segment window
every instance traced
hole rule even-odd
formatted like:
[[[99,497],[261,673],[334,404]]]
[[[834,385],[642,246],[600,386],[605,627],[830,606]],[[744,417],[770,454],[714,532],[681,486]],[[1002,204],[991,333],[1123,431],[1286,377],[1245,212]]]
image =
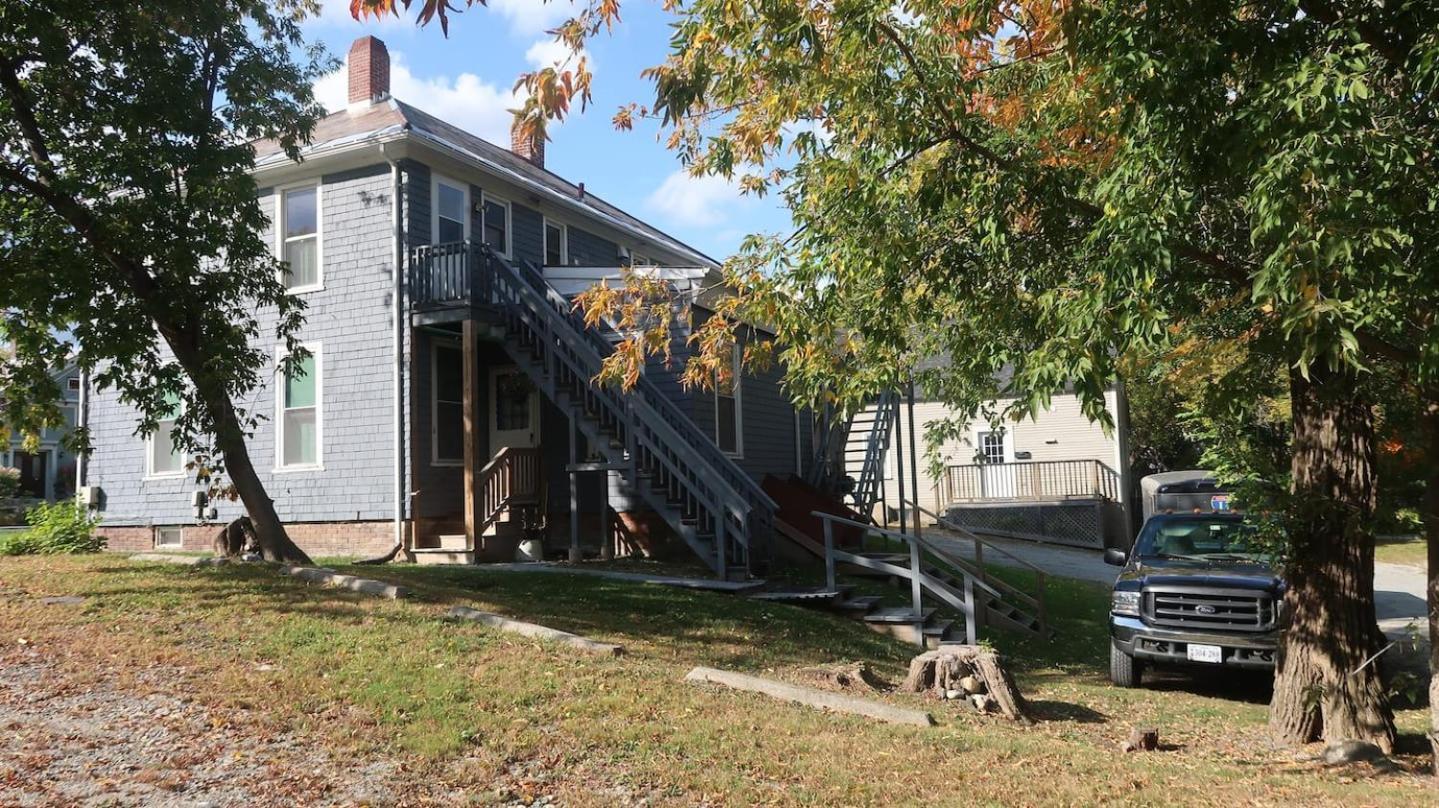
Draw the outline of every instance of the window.
[[[544,224],[545,244],[545,266],[563,266],[568,264],[567,235],[567,229],[565,225],[546,220]]]
[[[1006,459],[1004,443],[1004,434],[1000,432],[984,432],[979,434],[980,454],[981,463],[988,464],[997,464],[1004,463]]]
[[[280,469],[319,467],[321,463],[321,418],[322,376],[321,353],[318,345],[306,345],[308,355],[291,363],[279,386],[279,399],[278,459]]]
[[[69,391],[76,392],[80,390],[80,379],[77,377],[72,377],[67,380],[67,388]]]
[[[287,263],[288,270],[282,275],[282,282],[286,288],[293,292],[320,288],[322,284],[320,238],[319,185],[310,185],[281,191],[279,195],[280,213],[280,259]]]
[[[482,211],[484,241],[497,252],[507,257],[510,255],[511,209],[509,203],[485,194],[483,198]]]
[[[731,372],[727,375],[716,373],[715,386],[716,412],[715,417],[715,437],[718,447],[726,454],[737,457],[742,455],[742,433],[740,401],[741,361],[742,354],[740,346],[736,343],[733,347]]]
[[[178,476],[184,472],[184,455],[175,444],[172,432],[181,413],[181,403],[177,395],[167,394],[165,401],[167,408],[158,421],[155,431],[149,436],[147,450],[148,476],[155,477]]]
[[[183,528],[171,526],[172,527],[154,527],[154,547],[158,549],[181,549],[183,545]]]
[[[460,242],[469,238],[469,194],[468,187],[453,181],[436,177],[434,184],[434,196],[432,201],[434,213],[433,241],[437,244]]]
[[[433,346],[431,387],[432,391],[432,465],[462,465],[464,460],[463,387],[463,350],[455,345],[437,343]]]

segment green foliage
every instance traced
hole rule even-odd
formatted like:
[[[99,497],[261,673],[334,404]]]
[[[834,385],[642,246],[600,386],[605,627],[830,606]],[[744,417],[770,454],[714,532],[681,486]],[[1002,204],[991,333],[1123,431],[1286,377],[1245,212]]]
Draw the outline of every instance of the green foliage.
[[[169,0],[149,4],[11,2],[0,7],[0,250],[1,335],[13,346],[13,356],[0,369],[0,424],[27,435],[59,421],[59,392],[51,369],[72,360],[90,372],[97,389],[110,389],[141,413],[140,431],[151,432],[177,398],[185,401],[175,434],[183,449],[205,454],[212,436],[232,437],[255,423],[231,405],[260,383],[259,369],[271,363],[274,342],[292,344],[304,304],[277,281],[281,266],[260,233],[267,223],[252,175],[255,139],[270,138],[293,152],[323,112],[312,96],[311,83],[334,63],[304,43],[299,13],[314,3],[252,0],[199,4]],[[263,335],[255,313],[275,312],[274,333]]]
[[[103,549],[103,541],[94,531],[100,520],[77,502],[68,501],[53,504],[39,503],[26,513],[28,530],[0,537],[0,555],[63,554],[94,553]]]

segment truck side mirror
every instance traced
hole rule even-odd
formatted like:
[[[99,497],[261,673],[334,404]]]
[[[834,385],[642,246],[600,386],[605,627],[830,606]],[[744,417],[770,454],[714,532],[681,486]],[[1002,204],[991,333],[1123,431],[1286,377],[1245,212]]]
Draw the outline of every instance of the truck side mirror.
[[[1109,548],[1104,551],[1103,559],[1106,564],[1121,567],[1125,565],[1127,560],[1127,554],[1122,550],[1115,548]]]

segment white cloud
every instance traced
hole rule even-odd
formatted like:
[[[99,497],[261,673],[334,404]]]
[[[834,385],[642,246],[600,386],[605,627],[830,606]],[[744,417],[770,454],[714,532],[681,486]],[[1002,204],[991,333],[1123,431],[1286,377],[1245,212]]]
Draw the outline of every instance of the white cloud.
[[[498,13],[509,21],[511,32],[519,36],[533,36],[544,32],[575,16],[577,10],[572,0],[490,0],[488,10]],[[483,10],[476,8],[471,12]]]
[[[670,174],[647,198],[646,205],[654,214],[674,223],[697,227],[713,226],[726,221],[738,207],[748,202],[734,182],[719,176],[694,177],[684,168]]]
[[[535,69],[554,66],[563,63],[572,56],[568,46],[553,38],[544,38],[533,43],[526,51],[525,58],[531,67]],[[578,55],[586,57],[586,67],[592,74],[596,72],[593,58],[586,50],[581,50]],[[577,58],[571,62],[571,67],[578,62]]]
[[[519,106],[520,100],[508,87],[488,82],[473,73],[463,73],[453,79],[445,76],[430,78],[417,77],[410,70],[399,52],[391,52],[391,92],[394,97],[495,143],[507,145],[512,117],[509,110]],[[314,86],[317,99],[330,111],[344,110],[347,105],[348,88],[346,71],[343,67],[338,71],[321,78]]]

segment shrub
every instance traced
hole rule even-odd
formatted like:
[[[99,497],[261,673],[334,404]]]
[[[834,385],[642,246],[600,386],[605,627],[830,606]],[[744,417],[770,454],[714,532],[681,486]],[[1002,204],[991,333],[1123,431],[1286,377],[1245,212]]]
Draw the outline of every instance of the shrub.
[[[71,554],[97,552],[103,547],[103,540],[94,533],[98,520],[84,506],[72,501],[53,504],[41,503],[30,509],[26,516],[29,530],[0,539],[0,555],[47,554]]]
[[[7,467],[0,467],[0,500],[10,499],[18,493],[20,485],[21,473],[19,469]]]

